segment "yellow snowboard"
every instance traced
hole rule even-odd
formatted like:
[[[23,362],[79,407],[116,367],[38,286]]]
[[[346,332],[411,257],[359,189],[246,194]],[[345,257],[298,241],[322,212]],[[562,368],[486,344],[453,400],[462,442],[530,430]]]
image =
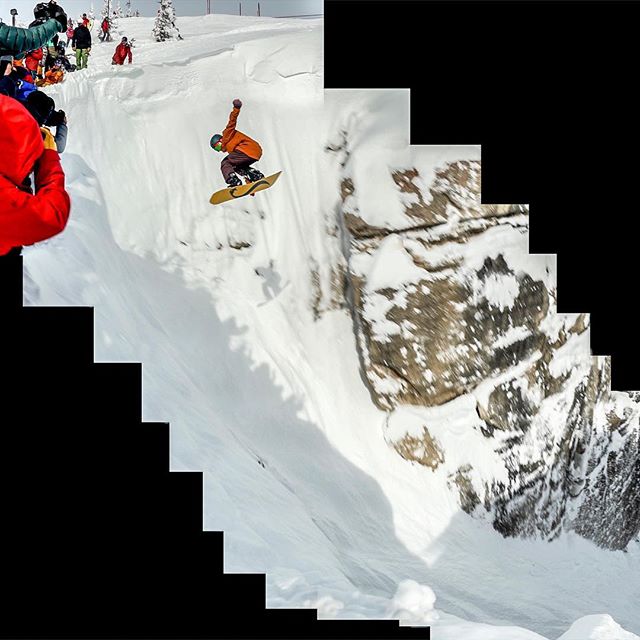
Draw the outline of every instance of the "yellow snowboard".
[[[215,205],[257,193],[259,191],[264,190],[272,186],[280,176],[281,172],[277,173],[254,182],[239,186],[226,188],[216,192],[210,197],[210,203]]]

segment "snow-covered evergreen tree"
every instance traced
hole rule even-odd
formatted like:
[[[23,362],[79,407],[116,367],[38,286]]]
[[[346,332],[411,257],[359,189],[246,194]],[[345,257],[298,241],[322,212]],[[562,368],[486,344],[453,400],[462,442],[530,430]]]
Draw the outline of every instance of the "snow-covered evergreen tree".
[[[182,39],[176,24],[176,14],[171,0],[160,0],[160,5],[152,33],[156,41],[160,42],[175,38]]]
[[[116,2],[115,13],[117,18],[122,18],[124,17],[124,13],[121,6],[120,0],[116,0]]]
[[[102,18],[107,17],[109,17],[111,4],[110,0],[103,0],[103,6],[101,12],[101,16]]]
[[[129,18],[133,17],[134,13],[131,4],[131,0],[127,0],[126,5],[125,17]]]

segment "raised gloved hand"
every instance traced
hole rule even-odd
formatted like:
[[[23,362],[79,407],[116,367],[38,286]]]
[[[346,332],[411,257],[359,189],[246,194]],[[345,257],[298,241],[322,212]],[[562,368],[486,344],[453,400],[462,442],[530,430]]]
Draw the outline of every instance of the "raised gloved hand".
[[[49,6],[48,3],[42,2],[37,3],[33,10],[35,20],[30,26],[30,27],[37,24],[41,24],[45,22],[50,18]]]
[[[66,32],[67,28],[68,19],[66,14],[62,8],[54,2],[49,2],[48,7],[49,16],[57,21],[61,26],[59,30],[62,33]]]
[[[233,101],[233,105],[234,107],[239,109],[242,107],[242,103],[240,99],[234,99]]]

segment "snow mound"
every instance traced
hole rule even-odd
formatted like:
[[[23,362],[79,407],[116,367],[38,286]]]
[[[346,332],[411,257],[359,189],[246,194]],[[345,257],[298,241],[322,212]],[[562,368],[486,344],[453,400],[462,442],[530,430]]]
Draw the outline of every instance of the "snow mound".
[[[640,636],[626,631],[609,615],[589,615],[581,618],[572,624],[569,630],[557,639],[559,640],[638,640]]]

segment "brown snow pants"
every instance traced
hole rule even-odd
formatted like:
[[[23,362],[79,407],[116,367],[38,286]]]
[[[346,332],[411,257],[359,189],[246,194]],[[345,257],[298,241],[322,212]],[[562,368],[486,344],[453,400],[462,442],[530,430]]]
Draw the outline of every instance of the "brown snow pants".
[[[256,162],[257,160],[240,151],[234,150],[221,161],[221,170],[226,183],[230,174],[247,168],[252,164]]]

